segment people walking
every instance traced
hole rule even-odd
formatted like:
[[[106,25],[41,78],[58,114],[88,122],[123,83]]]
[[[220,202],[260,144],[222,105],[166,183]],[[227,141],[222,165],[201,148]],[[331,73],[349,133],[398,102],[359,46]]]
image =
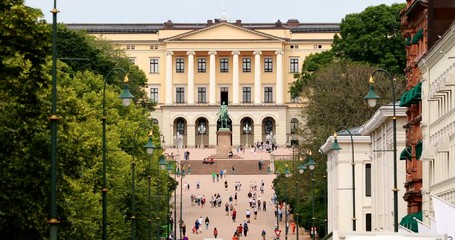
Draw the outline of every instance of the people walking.
[[[249,231],[248,224],[245,222],[243,225],[243,234],[246,238],[247,237],[248,229]]]
[[[228,189],[228,183],[226,179],[224,183],[225,187],[225,191],[229,190]]]
[[[217,238],[218,234],[217,228],[215,227],[213,231],[214,238]]]
[[[210,221],[208,217],[208,215],[205,219],[206,230],[210,229],[209,228]]]
[[[251,214],[249,210],[247,209],[245,213],[246,214],[247,222],[250,223],[250,216]]]
[[[232,219],[234,223],[236,220],[236,216],[237,212],[235,208],[234,207],[232,214]]]
[[[265,230],[262,230],[261,237],[262,235],[263,240],[267,239],[266,238],[266,234]]]
[[[186,226],[184,222],[183,221],[181,226],[182,232],[182,233],[185,237],[186,235]]]

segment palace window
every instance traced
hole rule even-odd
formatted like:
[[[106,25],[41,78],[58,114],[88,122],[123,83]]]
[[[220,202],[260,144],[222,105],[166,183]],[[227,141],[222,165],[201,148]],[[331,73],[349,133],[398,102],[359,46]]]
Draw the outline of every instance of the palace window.
[[[206,58],[198,58],[198,72],[201,73],[205,73],[206,71]]]
[[[243,103],[251,103],[251,87],[243,87]]]
[[[371,197],[371,184],[372,180],[371,169],[371,164],[366,164],[365,167],[365,196],[370,197]]]
[[[299,121],[295,118],[291,119],[291,121],[290,130],[291,134],[296,134],[298,130],[299,126]]]
[[[251,58],[243,58],[242,61],[242,66],[243,72],[251,72]]]
[[[182,58],[177,58],[176,61],[176,72],[179,73],[184,73],[184,59]]]
[[[151,58],[150,61],[150,73],[159,73],[159,59],[157,58]]]
[[[228,58],[220,58],[220,72],[228,72],[229,68],[229,63]]]
[[[206,100],[206,87],[198,87],[198,103],[204,103],[208,102]]]
[[[264,58],[264,72],[273,72],[273,59],[271,58]]]
[[[290,73],[298,73],[299,71],[299,59],[297,58],[291,58],[290,61]]]
[[[176,90],[176,103],[184,103],[185,101],[185,91],[184,87],[177,87]]]
[[[273,88],[271,87],[265,87],[264,90],[264,102],[267,103],[272,103],[273,101]]]
[[[365,216],[365,231],[370,232],[372,231],[372,215],[371,213],[367,213]]]
[[[150,97],[151,101],[155,102],[156,104],[159,100],[159,97],[158,88],[150,88]]]

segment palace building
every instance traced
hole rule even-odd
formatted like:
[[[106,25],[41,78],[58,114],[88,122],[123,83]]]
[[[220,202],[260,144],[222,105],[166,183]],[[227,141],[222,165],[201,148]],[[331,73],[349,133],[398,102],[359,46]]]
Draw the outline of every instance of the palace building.
[[[229,123],[232,133],[231,142],[233,146],[252,145],[257,142],[264,142],[272,136],[272,142],[279,146],[289,146],[292,140],[297,141],[295,134],[299,125],[305,121],[301,113],[300,99],[290,97],[289,87],[295,79],[294,75],[300,72],[304,60],[308,55],[330,49],[334,34],[339,33],[339,25],[335,23],[301,23],[297,20],[279,21],[275,23],[243,23],[239,20],[232,22],[216,19],[201,23],[175,23],[168,21],[163,24],[68,24],[69,29],[82,29],[93,35],[107,39],[122,48],[135,64],[146,73],[148,80],[146,89],[152,101],[157,102],[157,109],[150,114],[158,123],[168,146],[176,146],[179,138],[183,146],[191,147],[206,146],[211,147],[217,145],[216,133],[219,126],[218,112],[222,103],[228,104]]]

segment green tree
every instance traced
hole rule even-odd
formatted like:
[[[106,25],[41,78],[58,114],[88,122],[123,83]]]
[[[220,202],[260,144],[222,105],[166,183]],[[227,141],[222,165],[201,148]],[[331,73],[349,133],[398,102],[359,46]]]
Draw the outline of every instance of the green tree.
[[[340,25],[340,35],[335,35],[332,50],[339,58],[368,63],[386,69],[395,74],[402,74],[406,63],[404,43],[404,39],[401,34],[400,12],[405,6],[405,4],[394,4],[389,6],[383,4],[381,5],[369,7],[360,13],[348,14],[342,21]]]
[[[48,138],[43,133],[47,131],[48,125],[47,117],[42,114],[47,101],[42,101],[41,96],[45,94],[45,89],[48,85],[47,53],[50,51],[49,30],[45,23],[38,20],[42,15],[40,11],[24,6],[22,0],[5,0],[0,3],[0,53],[0,76],[1,80],[0,89],[0,149],[0,203],[3,207],[0,213],[0,234],[3,238],[14,239],[39,239],[43,232],[48,231],[46,226],[48,199],[48,190],[43,186],[49,186],[47,179],[48,175],[48,165],[44,160],[48,155],[45,150],[49,148]]]
[[[307,57],[306,57],[302,66],[302,70],[300,73],[295,75],[296,80],[290,87],[291,96],[294,98],[298,97],[302,95],[304,90],[307,89],[308,84],[311,80],[314,72],[334,61],[335,61],[335,57],[332,51],[324,51],[320,53],[311,54]]]
[[[5,207],[0,211],[0,236],[10,239],[47,239],[49,230],[47,220],[49,216],[50,146],[49,116],[51,107],[50,46],[50,26],[38,20],[42,15],[40,11],[23,6],[23,1],[6,0],[0,3],[0,19],[3,23],[0,27],[0,74],[2,81],[0,88],[0,132],[2,137],[0,141],[0,167],[1,171],[0,204]],[[102,183],[101,138],[101,109],[102,95],[105,72],[96,70],[96,66],[83,67],[65,64],[72,61],[58,62],[57,84],[58,94],[57,112],[60,118],[58,126],[58,192],[57,197],[60,239],[99,239],[101,235],[101,187]],[[138,125],[148,121],[149,110],[141,104],[123,108],[118,98],[122,85],[123,75],[116,72],[110,75],[106,89],[106,96],[108,160],[108,179],[110,191],[108,197],[109,234],[111,239],[126,239],[130,234],[128,214],[131,184],[131,150],[128,143]],[[101,50],[92,54],[101,55],[114,67],[124,68],[130,75],[132,92],[141,93],[137,102],[141,103],[144,93],[140,88],[146,80],[145,74],[123,57],[109,59],[111,55]],[[145,153],[138,147],[138,173],[144,172]],[[138,204],[140,211],[147,200],[143,191],[138,191]],[[167,178],[161,176],[163,180],[162,189],[172,188],[174,183]],[[154,208],[154,214],[165,219],[165,208]],[[159,129],[154,125],[154,134],[155,144],[159,146]],[[87,38],[81,38],[70,46],[77,48],[77,44],[86,45]],[[158,157],[161,151],[157,150],[152,160],[154,165],[158,165]],[[148,139],[145,135],[138,138],[139,146]],[[153,175],[152,182],[165,173]],[[72,58],[79,57],[69,55],[60,57]],[[96,60],[98,56],[92,56],[92,60]],[[139,180],[138,185],[145,184]],[[65,41],[63,34],[60,40]],[[146,220],[141,218],[141,224]]]

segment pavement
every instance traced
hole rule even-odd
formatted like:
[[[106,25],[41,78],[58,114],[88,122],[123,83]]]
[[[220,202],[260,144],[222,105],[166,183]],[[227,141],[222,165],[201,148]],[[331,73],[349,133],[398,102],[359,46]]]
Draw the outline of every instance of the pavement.
[[[274,206],[271,201],[274,191],[272,188],[272,182],[275,177],[274,175],[228,175],[218,181],[212,182],[212,176],[208,175],[187,175],[182,179],[183,185],[190,184],[190,190],[184,188],[182,193],[182,219],[186,225],[186,234],[190,240],[202,239],[206,240],[214,238],[212,230],[216,227],[218,231],[218,235],[217,239],[232,239],[234,232],[239,224],[243,224],[246,219],[245,213],[248,208],[251,212],[251,221],[248,225],[249,229],[247,237],[242,236],[241,239],[253,239],[257,240],[262,239],[261,234],[262,230],[266,230],[266,239],[275,239],[274,230],[277,220],[274,214]],[[254,219],[254,215],[252,210],[249,206],[248,195],[250,182],[258,185],[256,193],[262,200],[267,202],[266,211],[259,211],[256,219]],[[226,215],[224,204],[229,201],[229,196],[234,197],[236,191],[234,186],[236,181],[240,181],[241,185],[240,191],[237,191],[238,197],[237,204],[234,206],[237,212],[237,217],[236,222],[232,222],[232,215]],[[207,231],[205,224],[200,227],[201,231],[197,234],[192,232],[192,228],[196,219],[201,217],[205,220],[207,216],[211,222]],[[191,194],[198,196],[206,196],[207,202],[204,207],[191,204]],[[221,207],[210,207],[211,196],[219,193],[222,200]],[[280,222],[280,229],[283,230],[280,239],[297,239],[289,232],[288,238],[284,238],[284,217],[282,222]],[[178,188],[177,195],[177,220],[180,219],[180,188]],[[262,179],[265,185],[264,194],[261,194],[259,188]],[[196,183],[200,181],[200,189],[196,189]],[[177,239],[180,239],[179,228],[177,228]],[[226,190],[224,185],[225,179],[228,183],[228,187]],[[301,230],[300,239],[305,239]]]

